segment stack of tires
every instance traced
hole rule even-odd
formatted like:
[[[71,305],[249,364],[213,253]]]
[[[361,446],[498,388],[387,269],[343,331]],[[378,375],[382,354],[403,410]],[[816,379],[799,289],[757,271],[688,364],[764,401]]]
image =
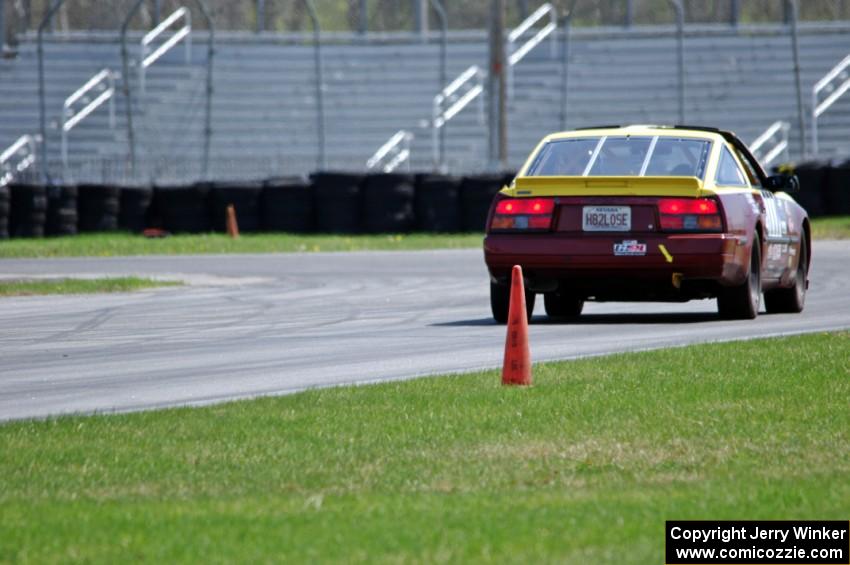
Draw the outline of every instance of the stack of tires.
[[[226,230],[226,208],[234,205],[240,232],[265,231],[300,233],[316,232],[342,234],[369,233],[406,233],[414,230],[436,233],[482,232],[494,195],[511,180],[512,175],[488,174],[461,178],[447,175],[394,173],[369,175],[341,172],[322,172],[312,175],[310,182],[301,177],[280,177],[261,182],[210,182],[173,186],[118,186],[86,184],[77,186],[41,186],[18,183],[0,191],[0,237],[12,236],[71,235],[78,230],[84,232],[122,230],[140,232],[149,227],[161,228],[171,233],[201,233]],[[849,161],[836,177],[836,185],[830,190],[830,205],[837,203],[836,211],[850,208],[850,193],[842,188],[850,182],[850,165]],[[810,183],[825,183],[825,168],[807,169],[805,163],[799,169],[803,185],[802,196],[821,195],[820,191],[809,189]],[[817,213],[815,204],[809,204],[810,212]]]
[[[40,185],[12,184],[9,188],[10,195],[9,232],[12,237],[43,237],[46,219],[47,203],[46,187]]]
[[[414,225],[414,196],[415,188],[413,175],[405,174],[388,173],[371,175],[366,178],[362,188],[362,217],[364,231],[368,233],[403,233],[411,231]]]
[[[319,232],[326,233],[352,234],[361,232],[362,228],[361,215],[361,186],[365,175],[353,173],[331,172],[316,173],[312,178],[314,190],[316,213],[316,227]]]
[[[94,232],[113,231],[118,228],[118,218],[120,202],[120,192],[117,186],[103,185],[92,185],[87,184],[78,186],[78,206],[79,232]]]
[[[823,160],[813,160],[801,163],[795,167],[794,172],[798,177],[800,182],[800,191],[792,195],[796,201],[807,210],[808,214],[813,217],[823,215],[825,211],[824,195],[830,175],[830,162]]]
[[[8,186],[0,186],[0,239],[5,239],[9,237],[9,223],[10,201],[10,192]]]
[[[850,160],[845,160],[840,162],[834,163],[829,173],[826,185],[827,186],[824,198],[827,210],[830,215],[845,215],[850,214]]]
[[[260,201],[262,230],[276,232],[306,233],[315,231],[316,227],[314,199],[314,191],[312,185],[300,177],[281,177],[267,180],[264,185]]]
[[[190,186],[160,186],[156,188],[155,193],[153,207],[154,208],[152,225],[162,228],[173,233],[201,233],[210,231],[211,227],[207,201],[209,186],[205,184],[197,184]]]
[[[485,174],[472,177],[467,177],[463,179],[460,192],[461,204],[461,226],[464,232],[483,232],[490,206],[496,193],[505,185],[505,179],[510,175],[504,174]]]
[[[422,174],[417,176],[417,183],[415,197],[415,207],[416,229],[420,231],[440,233],[454,233],[462,231],[459,199],[461,180],[457,177],[435,174]]]
[[[152,187],[141,185],[136,186],[123,186],[120,190],[120,200],[118,220],[118,227],[122,230],[136,233],[141,232],[150,225],[151,220],[150,215],[154,192]]]
[[[245,232],[255,232],[260,230],[260,199],[263,186],[262,182],[216,182],[207,184],[209,195],[208,199],[212,228],[217,231],[226,231],[226,211],[228,206],[233,205],[239,230]]]
[[[47,187],[46,193],[47,197],[47,205],[45,227],[45,234],[55,236],[75,235],[78,230],[78,187],[71,185],[53,185]]]

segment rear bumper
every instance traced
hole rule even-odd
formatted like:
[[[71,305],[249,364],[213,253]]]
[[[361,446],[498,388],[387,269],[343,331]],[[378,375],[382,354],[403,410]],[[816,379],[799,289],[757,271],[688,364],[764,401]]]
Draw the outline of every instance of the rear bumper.
[[[623,300],[685,299],[715,295],[719,287],[743,284],[747,274],[748,256],[745,238],[728,234],[698,234],[594,235],[553,233],[520,234],[490,233],[484,239],[485,260],[494,282],[506,282],[513,265],[521,265],[530,288],[539,292],[569,288],[600,299]],[[646,256],[615,256],[614,245],[625,240],[635,240],[646,245]],[[678,282],[674,283],[674,273]]]

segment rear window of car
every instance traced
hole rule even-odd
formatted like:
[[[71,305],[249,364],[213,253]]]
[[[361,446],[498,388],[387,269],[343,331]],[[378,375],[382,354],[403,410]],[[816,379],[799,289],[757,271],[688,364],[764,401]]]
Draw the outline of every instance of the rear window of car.
[[[681,176],[703,178],[711,146],[711,140],[665,136],[603,136],[553,140],[543,146],[527,172],[526,176]]]

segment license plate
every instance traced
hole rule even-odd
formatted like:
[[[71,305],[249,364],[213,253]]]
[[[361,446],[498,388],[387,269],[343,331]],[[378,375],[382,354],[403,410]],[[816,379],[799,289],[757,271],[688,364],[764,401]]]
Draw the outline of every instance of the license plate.
[[[631,210],[629,206],[583,206],[582,225],[584,231],[631,231]]]

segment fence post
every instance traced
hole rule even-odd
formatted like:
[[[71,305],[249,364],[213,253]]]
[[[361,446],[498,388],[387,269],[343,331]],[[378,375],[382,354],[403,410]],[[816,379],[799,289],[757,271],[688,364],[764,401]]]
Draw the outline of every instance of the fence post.
[[[48,179],[47,147],[48,143],[47,136],[44,72],[43,37],[44,31],[49,25],[57,11],[66,0],[55,0],[52,6],[48,9],[40,23],[37,33],[38,80],[39,88],[39,114],[41,141],[41,174],[42,180],[45,184]]]
[[[797,0],[786,0],[785,6],[787,15],[790,16],[790,28],[792,40],[793,60],[798,116],[798,131],[801,155],[805,158],[808,152],[806,143],[804,113],[802,87],[797,24],[799,13]]]
[[[492,0],[491,5],[489,52],[490,59],[488,92],[489,102],[489,153],[490,165],[492,169],[504,168],[507,154],[507,130],[506,109],[507,83],[505,73],[510,67],[506,56],[505,37],[505,0]]]
[[[669,0],[676,13],[677,39],[677,55],[678,77],[678,102],[679,124],[685,124],[685,79],[684,56],[684,7],[681,0]]]
[[[5,0],[0,0],[0,52],[3,51],[6,43],[5,38]]]
[[[135,176],[136,162],[136,151],[133,120],[132,99],[132,94],[129,85],[129,56],[127,50],[126,34],[130,21],[145,0],[137,0],[131,8],[122,24],[120,36],[121,44],[122,72],[122,89],[125,99],[125,110],[127,122],[128,158],[131,174]]]
[[[265,5],[265,0],[256,0],[255,4],[256,20],[256,33],[260,33],[265,31],[265,16],[266,12]]]
[[[368,30],[368,0],[359,0],[359,5],[358,24],[359,28],[358,30],[361,35],[366,34]]]
[[[634,21],[634,0],[626,0],[625,23],[625,27],[630,29],[633,25]]]
[[[211,148],[212,130],[211,126],[212,112],[213,77],[215,46],[215,26],[211,15],[204,4],[201,0],[195,0],[196,3],[207,23],[209,35],[208,40],[205,112],[205,119],[204,138],[205,140],[203,162],[203,176],[208,178],[209,170],[209,164]]]
[[[319,21],[312,0],[303,0],[312,23],[314,40],[314,58],[316,81],[317,120],[318,150],[318,166],[320,170],[326,169],[324,100],[323,89],[323,75],[321,51],[321,31]]]
[[[443,6],[441,0],[430,0],[440,22],[441,31],[440,54],[440,65],[438,94],[442,92],[447,85],[447,17]],[[444,122],[440,128],[439,137],[439,151],[438,164],[439,170],[444,171],[445,167],[445,149],[446,123]],[[443,99],[440,105],[440,117],[442,114],[445,100]],[[431,126],[436,128],[436,122]]]
[[[429,30],[429,26],[427,4],[427,0],[413,0],[414,24],[415,30],[424,42]]]
[[[730,25],[734,27],[738,27],[740,16],[740,0],[730,0]]]
[[[569,50],[571,23],[571,12],[564,17],[564,34],[562,56],[562,67],[561,100],[560,127],[561,131],[565,131],[567,127],[568,86],[569,56]]]

